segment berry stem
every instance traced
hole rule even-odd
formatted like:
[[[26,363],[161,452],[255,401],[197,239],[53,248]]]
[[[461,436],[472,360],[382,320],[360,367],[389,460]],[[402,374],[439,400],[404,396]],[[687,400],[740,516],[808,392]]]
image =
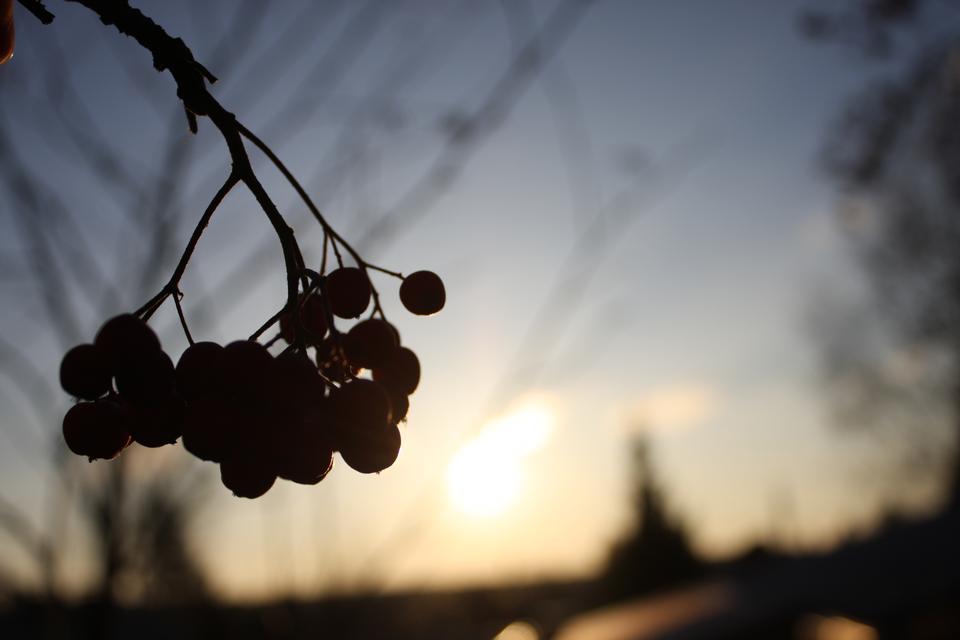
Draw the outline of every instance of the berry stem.
[[[339,267],[343,268],[344,265],[342,256],[338,246],[337,241],[335,237],[331,236],[331,246],[333,250],[335,257]]]
[[[349,253],[359,267],[365,270],[371,267],[349,243],[340,236],[326,220],[316,205],[296,178],[280,159],[272,149],[248,129],[241,124],[237,123],[239,132],[259,149],[274,165],[289,182],[314,217],[321,225],[324,231],[328,235],[339,266],[344,266],[338,246],[338,242]]]
[[[156,309],[166,298],[169,294],[166,287],[164,288],[135,311],[134,315],[146,321],[153,313]]]
[[[402,280],[405,278],[402,273],[394,271],[375,265],[369,263],[365,263],[365,268],[375,270]]]
[[[324,236],[321,261],[320,272],[325,274],[328,255],[328,249],[330,241],[329,235],[325,231]]]
[[[237,122],[238,131],[263,152],[286,178],[316,219],[322,226],[325,233],[329,238],[339,266],[343,266],[342,258],[338,248],[338,241],[346,249],[359,267],[363,269],[365,273],[372,269],[385,272],[403,278],[396,273],[388,271],[370,264],[361,257],[359,253],[332,228],[323,216],[319,209],[309,196],[296,178],[275,153],[261,139]],[[380,301],[379,293],[367,274],[374,305],[371,317],[379,312],[380,317],[385,317]]]
[[[179,318],[185,335],[191,347],[195,342],[190,331],[182,308],[181,299],[183,294],[179,291],[175,291],[172,295]]]
[[[279,320],[285,311],[286,307],[285,306],[275,313],[249,337],[249,341],[255,341],[272,326]]]
[[[240,132],[242,127],[234,116],[214,101],[209,116],[224,137],[233,163],[233,170],[239,173],[241,180],[250,191],[274,228],[280,242],[285,264],[287,283],[287,301],[285,309],[291,312],[296,308],[298,289],[298,275],[304,267],[302,258],[292,230],[275,205],[254,172],[243,144]]]
[[[226,196],[239,181],[240,177],[234,169],[230,174],[218,191],[217,191],[198,222],[178,263],[166,288],[176,288],[182,277],[202,234],[208,225],[214,213]]]
[[[134,314],[147,321],[160,305],[165,301],[167,297],[179,290],[179,283],[202,235],[214,213],[226,196],[238,182],[240,178],[235,171],[232,171],[213,197],[197,224],[169,281],[160,291],[137,310]]]

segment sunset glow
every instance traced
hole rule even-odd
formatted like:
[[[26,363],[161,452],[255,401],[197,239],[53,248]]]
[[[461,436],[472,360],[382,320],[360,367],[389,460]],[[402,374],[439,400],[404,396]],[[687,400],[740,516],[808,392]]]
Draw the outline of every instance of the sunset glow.
[[[530,402],[504,417],[489,421],[478,435],[463,445],[453,457],[447,471],[447,484],[450,501],[460,512],[477,517],[488,517],[501,514],[517,500],[522,492],[524,476],[523,467],[526,459],[544,446],[548,439],[555,419],[553,410],[544,402]]]
[[[955,403],[960,382],[960,295],[955,240],[960,154],[942,153],[959,115],[960,10],[938,0],[603,2],[532,0],[525,2],[208,2],[145,0],[129,3],[175,40],[173,67],[91,10],[124,2],[48,2],[57,20],[47,26],[30,13],[40,2],[0,0],[16,12],[16,56],[0,67],[0,630],[2,637],[90,636],[109,620],[84,605],[110,596],[126,630],[165,619],[164,637],[235,634],[234,640],[264,640],[256,633],[332,637],[477,637],[522,640],[558,634],[562,618],[637,595],[658,598],[688,573],[713,584],[741,561],[825,556],[960,506],[960,420]],[[666,626],[700,613],[756,604],[689,586],[681,602],[656,600],[643,617]],[[796,611],[798,635],[843,636],[855,611]],[[104,349],[107,320],[135,315],[139,349]],[[889,561],[930,585],[947,566],[958,584],[960,566]],[[174,75],[184,45],[193,56],[182,92]],[[957,555],[920,544],[907,546],[930,559]],[[444,287],[424,286],[423,272],[435,273]]]

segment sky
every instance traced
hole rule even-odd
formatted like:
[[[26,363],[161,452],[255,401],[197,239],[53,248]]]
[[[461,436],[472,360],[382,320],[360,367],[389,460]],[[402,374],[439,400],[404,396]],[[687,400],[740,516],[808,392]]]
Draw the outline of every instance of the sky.
[[[872,522],[891,502],[916,511],[931,507],[935,484],[920,478],[893,498],[877,474],[886,460],[882,441],[840,431],[822,394],[818,344],[809,322],[821,294],[862,296],[860,275],[833,220],[838,195],[819,159],[828,134],[847,102],[885,69],[846,47],[811,43],[796,28],[804,2],[598,0],[588,5],[537,74],[499,107],[502,118],[465,150],[446,155],[449,127],[490,99],[518,48],[556,9],[553,1],[507,4],[417,0],[390,2],[193,3],[144,1],[135,4],[190,46],[220,80],[211,91],[300,175],[330,221],[374,263],[403,272],[432,269],[446,281],[448,304],[439,315],[417,319],[400,308],[394,279],[377,280],[388,316],[421,359],[424,378],[412,401],[399,462],[378,476],[362,476],[341,464],[315,488],[280,483],[259,501],[236,500],[219,483],[214,466],[191,459],[180,447],[125,453],[144,477],[176,463],[207,497],[191,528],[191,546],[220,593],[238,600],[377,584],[388,589],[588,575],[599,568],[610,545],[630,525],[630,442],[645,433],[672,513],[690,528],[697,551],[718,558],[770,539],[796,550],[822,549]],[[168,76],[154,72],[144,51],[76,6],[56,3],[57,21],[48,28],[17,12],[17,54],[0,72],[0,128],[77,224],[69,228],[53,205],[44,224],[72,250],[53,257],[70,274],[72,262],[87,258],[113,279],[116,296],[105,295],[79,276],[68,285],[76,334],[57,340],[49,302],[29,277],[38,246],[26,242],[7,183],[0,206],[0,249],[4,258],[0,327],[53,389],[36,416],[13,372],[0,381],[0,495],[43,531],[55,488],[48,464],[69,399],[55,387],[59,358],[69,344],[90,339],[105,318],[137,307],[163,284],[199,214],[229,168],[225,149],[207,120],[190,137]],[[283,302],[284,282],[279,247],[251,198],[235,192],[213,219],[183,280],[185,310],[196,334],[225,342],[248,335]],[[102,186],[94,167],[98,144],[119,154],[136,182],[149,186],[165,162],[175,167],[161,195],[170,199],[172,243],[148,266],[150,239],[137,225],[154,219],[157,201]],[[371,238],[363,233],[384,211],[392,211],[438,158],[455,159],[457,170],[447,187],[418,200],[390,235]],[[309,263],[319,263],[323,237],[281,179],[261,158],[254,165],[293,227]],[[78,591],[90,581],[89,533],[73,523],[60,579]],[[16,544],[0,535],[0,568],[21,580],[37,579]],[[164,307],[153,323],[171,354],[186,347],[172,309]],[[221,37],[232,23],[251,30],[249,37]],[[47,64],[67,74],[51,87]]]

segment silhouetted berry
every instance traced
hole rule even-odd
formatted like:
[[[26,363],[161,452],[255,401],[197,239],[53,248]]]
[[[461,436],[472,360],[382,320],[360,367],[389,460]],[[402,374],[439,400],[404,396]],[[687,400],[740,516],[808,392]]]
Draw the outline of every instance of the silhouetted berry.
[[[322,299],[317,295],[313,295],[302,302],[299,308],[299,319],[302,327],[306,332],[307,343],[312,345],[321,342],[328,330],[328,323]],[[289,343],[293,343],[296,336],[296,325],[292,314],[284,314],[280,319],[280,329],[282,338]]]
[[[181,356],[175,370],[177,387],[182,397],[189,402],[201,397],[210,395],[217,390],[217,383],[220,377],[219,365],[223,347],[215,342],[197,342],[186,349]]]
[[[62,429],[67,446],[76,454],[87,456],[90,460],[99,459],[110,459],[115,457],[130,443],[130,435],[126,428],[126,415],[117,402],[109,399],[104,399],[93,402],[83,402],[73,406],[64,417]]]
[[[399,290],[400,299],[405,308],[416,315],[430,315],[438,312],[445,306],[445,290],[442,280],[434,273],[430,271],[417,271],[404,278]]]
[[[93,400],[110,391],[111,373],[105,357],[93,344],[81,344],[68,351],[61,362],[60,369],[60,382],[63,389],[71,395],[87,400]]]
[[[263,385],[270,375],[270,370],[273,364],[273,358],[264,346],[254,341],[243,340],[233,342],[225,346],[221,358],[223,392],[233,397],[246,397],[262,393]]]
[[[324,387],[317,373],[317,369],[306,353],[289,351],[275,358],[268,386],[272,387],[271,392],[278,395],[283,402],[305,403],[314,398],[322,398]]]
[[[359,322],[351,328],[343,340],[343,346],[348,360],[351,364],[365,368],[375,368],[386,364],[393,356],[399,345],[399,335],[394,327],[384,320],[375,318]]]
[[[123,314],[108,320],[97,333],[94,343],[104,355],[112,371],[116,372],[120,367],[133,362],[151,352],[160,350],[160,342],[153,330],[142,320],[131,314]]]
[[[14,18],[14,4],[13,0],[3,0],[0,4],[0,65],[5,64],[13,56],[15,45]]]
[[[252,455],[237,455],[220,462],[220,472],[222,482],[226,488],[230,489],[235,496],[252,499],[264,495],[273,485],[276,479],[276,473],[265,460],[258,458]]]
[[[337,447],[342,446],[356,434],[382,429],[391,422],[392,414],[391,402],[385,389],[378,383],[368,380],[356,379],[343,385],[330,396],[331,419],[333,423]]]
[[[391,421],[395,424],[405,420],[409,409],[409,399],[407,395],[388,389],[388,393],[391,403]]]
[[[390,424],[375,430],[363,431],[353,436],[340,450],[341,456],[348,466],[361,473],[379,473],[392,465],[398,457],[401,446],[401,435],[397,426]]]
[[[116,372],[116,379],[117,389],[123,399],[131,403],[146,407],[152,407],[166,402],[175,392],[176,385],[175,370],[172,360],[165,352],[157,350],[145,354],[136,360],[123,364]]]
[[[237,455],[255,455],[270,460],[275,448],[274,441],[282,439],[280,425],[285,426],[284,422],[271,407],[265,395],[261,393],[255,397],[229,400],[229,408],[234,420],[230,437],[230,457]]]
[[[342,386],[331,397],[332,415],[337,448],[346,463],[352,468],[362,473],[377,473],[393,464],[398,455],[400,447],[400,433],[393,421],[391,401],[386,390],[379,383],[366,380],[355,380]]]
[[[330,272],[326,277],[326,290],[332,313],[341,318],[357,318],[365,311],[369,304],[371,296],[371,286],[366,274],[362,269],[354,267],[343,267]]]
[[[324,424],[302,419],[290,433],[277,461],[277,469],[279,477],[301,484],[312,485],[321,481],[332,470],[333,461],[331,440]]]
[[[174,443],[182,434],[186,410],[183,402],[178,396],[172,396],[150,408],[129,404],[125,406],[128,418],[127,428],[135,441],[143,446],[154,448]]]
[[[240,418],[233,406],[223,399],[212,397],[200,397],[189,404],[183,425],[182,442],[187,451],[200,459],[215,462],[221,462],[228,457],[232,450],[239,431]]]
[[[373,379],[390,389],[405,395],[411,395],[416,389],[420,379],[420,363],[414,352],[407,348],[401,347],[392,352],[388,360],[382,365],[373,369]]]

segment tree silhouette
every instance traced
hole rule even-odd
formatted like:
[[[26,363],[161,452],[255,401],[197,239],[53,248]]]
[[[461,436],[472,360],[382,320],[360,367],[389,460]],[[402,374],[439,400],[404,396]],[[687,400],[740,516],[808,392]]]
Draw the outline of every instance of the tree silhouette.
[[[632,529],[612,548],[603,577],[603,584],[608,596],[613,599],[645,594],[695,578],[702,574],[704,566],[691,549],[686,529],[669,514],[667,503],[650,458],[650,446],[645,436],[638,436],[633,444],[632,464],[634,495]]]
[[[852,101],[828,139],[824,163],[841,191],[840,222],[865,276],[872,299],[866,310],[828,308],[821,328],[829,391],[844,424],[906,429],[909,450],[923,454],[919,459],[923,472],[930,472],[932,458],[953,471],[948,490],[955,507],[960,499],[960,455],[955,445],[960,429],[960,219],[960,76],[956,71],[960,45],[956,7],[945,3],[898,0],[872,0],[805,16],[801,25],[809,36],[851,43],[871,56],[886,73]],[[953,446],[944,447],[943,423],[948,425]]]

